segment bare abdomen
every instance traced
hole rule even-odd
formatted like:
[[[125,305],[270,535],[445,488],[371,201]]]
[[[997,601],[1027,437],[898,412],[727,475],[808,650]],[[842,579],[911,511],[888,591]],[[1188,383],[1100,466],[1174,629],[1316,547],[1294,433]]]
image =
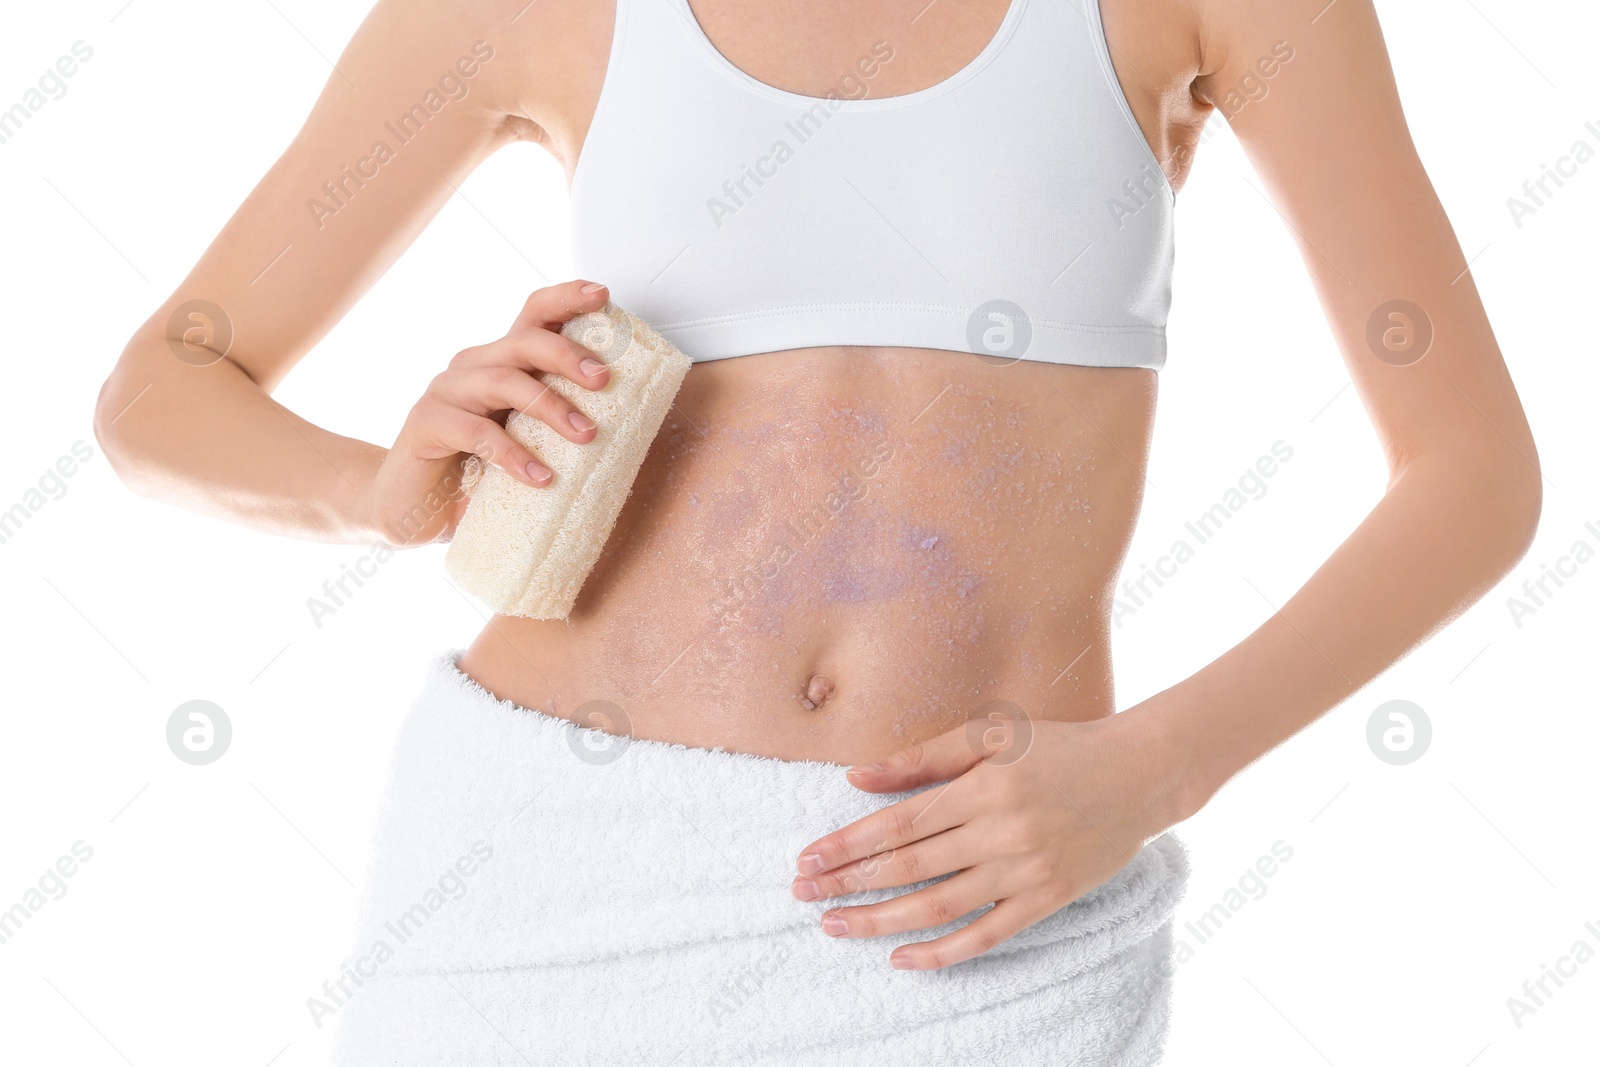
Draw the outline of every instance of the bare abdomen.
[[[989,363],[974,356],[922,350],[842,348],[767,354],[696,365],[653,447],[612,537],[567,623],[496,617],[460,662],[461,668],[502,699],[604,728],[625,728],[632,736],[795,759],[867,762],[990,710],[1053,719],[1090,719],[1112,712],[1109,594],[1138,510],[1155,395],[1154,374],[1146,370]]]

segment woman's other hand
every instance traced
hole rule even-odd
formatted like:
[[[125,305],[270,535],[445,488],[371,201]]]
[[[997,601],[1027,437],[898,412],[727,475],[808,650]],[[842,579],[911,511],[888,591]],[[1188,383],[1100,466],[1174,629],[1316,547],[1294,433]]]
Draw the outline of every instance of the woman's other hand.
[[[877,937],[941,926],[994,902],[995,907],[955,931],[930,941],[899,945],[889,959],[896,969],[937,969],[980,955],[1113,878],[1148,841],[1186,816],[1180,764],[1151,717],[1138,709],[1086,722],[1037,721],[1025,717],[976,719],[925,742],[900,750],[880,764],[850,768],[849,780],[863,791],[893,793],[945,781],[815,841],[801,852],[792,893],[801,900],[819,900],[954,875],[930,886],[874,904],[833,908],[821,917],[824,931],[838,937]]]

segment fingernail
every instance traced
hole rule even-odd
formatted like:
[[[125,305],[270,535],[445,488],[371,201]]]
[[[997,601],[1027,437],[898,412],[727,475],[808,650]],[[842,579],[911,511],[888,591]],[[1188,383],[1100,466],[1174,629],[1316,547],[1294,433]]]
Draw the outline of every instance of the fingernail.
[[[575,430],[582,432],[592,429],[595,425],[592,421],[579,412],[573,411],[568,414],[568,420]]]
[[[580,288],[580,293],[584,295],[590,295],[606,288],[603,284],[591,282]]]
[[[851,767],[847,773],[853,775],[876,773],[884,768],[882,763],[874,763],[872,764],[856,766]]]
[[[818,873],[825,869],[825,862],[820,854],[809,852],[801,855],[798,860],[798,870],[803,874],[811,874]]]
[[[535,462],[529,462],[525,468],[530,480],[539,483],[546,481],[551,477],[551,472],[545,467]]]
[[[896,969],[916,969],[913,961],[910,956],[895,954],[891,956],[891,966]]]
[[[606,369],[606,365],[600,361],[592,358],[584,358],[580,364],[580,369],[587,375],[591,377],[597,375]]]
[[[843,919],[835,915],[830,914],[822,920],[822,928],[826,934],[836,937],[844,935],[848,932],[848,923]]]
[[[795,881],[792,887],[792,893],[798,900],[815,900],[819,895],[818,886],[811,880],[802,878]]]

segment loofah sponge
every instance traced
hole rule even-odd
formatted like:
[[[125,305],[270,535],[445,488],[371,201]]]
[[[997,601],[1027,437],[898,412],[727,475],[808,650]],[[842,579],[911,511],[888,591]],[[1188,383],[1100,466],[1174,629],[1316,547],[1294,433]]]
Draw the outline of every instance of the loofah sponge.
[[[610,380],[602,391],[587,390],[563,376],[543,372],[537,376],[596,423],[596,436],[588,444],[572,444],[539,419],[514,411],[505,423],[508,433],[536,455],[555,475],[548,486],[534,489],[475,456],[468,460],[465,483],[471,499],[446,553],[447,572],[462,587],[500,613],[538,619],[566,619],[613,528],[644,459],[692,362],[639,318],[608,302],[601,310],[576,317],[562,327],[563,335],[595,352],[611,369]]]

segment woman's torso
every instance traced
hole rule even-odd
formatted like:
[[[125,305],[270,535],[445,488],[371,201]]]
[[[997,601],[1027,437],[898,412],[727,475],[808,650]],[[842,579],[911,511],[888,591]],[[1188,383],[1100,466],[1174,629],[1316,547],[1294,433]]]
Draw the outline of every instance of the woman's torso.
[[[717,359],[693,366],[571,619],[550,623],[497,615],[463,656],[459,666],[501,699],[638,737],[794,759],[866,762],[991,712],[1045,719],[1091,719],[1114,711],[1110,646],[1112,589],[1138,513],[1156,395],[1154,370],[1005,360],[935,349],[835,345]],[[1007,14],[1008,0],[848,11],[802,28],[781,11],[754,13],[721,0],[701,0],[694,9],[706,34],[733,63],[760,81],[817,97],[894,21],[903,43],[873,79],[872,96],[898,96],[942,82],[979,54]],[[611,42],[611,18],[590,12],[570,20],[571,84],[552,98],[547,144],[571,173],[597,100]],[[1130,91],[1129,103],[1143,128],[1164,128],[1157,101]],[[1108,1],[1106,34],[1121,65],[1125,43]],[[1135,42],[1128,64],[1158,62]]]

